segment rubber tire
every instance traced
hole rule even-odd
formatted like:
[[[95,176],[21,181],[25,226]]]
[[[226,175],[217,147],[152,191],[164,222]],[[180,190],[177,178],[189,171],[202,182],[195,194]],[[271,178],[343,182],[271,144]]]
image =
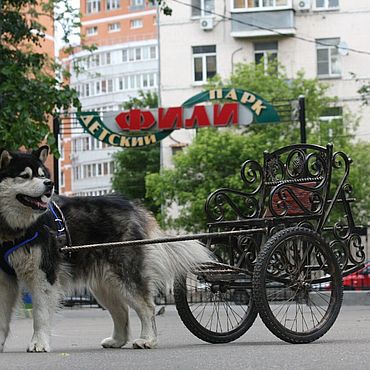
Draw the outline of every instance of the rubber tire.
[[[309,343],[314,341],[323,336],[333,325],[340,311],[343,298],[343,291],[341,271],[337,260],[334,254],[320,234],[312,230],[301,227],[290,227],[277,233],[269,239],[258,255],[254,269],[253,280],[253,295],[260,317],[268,329],[279,338],[287,342],[295,344]],[[312,238],[318,241],[323,248],[334,268],[332,284],[332,294],[336,297],[331,305],[331,312],[325,322],[316,330],[311,331],[306,334],[302,333],[298,333],[291,331],[282,325],[277,321],[270,308],[267,301],[265,291],[265,280],[269,259],[275,247],[285,239],[299,234],[305,236]]]
[[[210,331],[199,323],[193,315],[189,306],[187,299],[187,294],[185,281],[185,277],[174,284],[174,293],[176,308],[183,323],[188,329],[193,334],[200,339],[209,343],[216,344],[232,342],[242,336],[253,324],[258,314],[258,312],[252,298],[252,293],[250,296],[250,302],[248,308],[247,314],[239,326],[228,332],[222,332],[222,333]]]

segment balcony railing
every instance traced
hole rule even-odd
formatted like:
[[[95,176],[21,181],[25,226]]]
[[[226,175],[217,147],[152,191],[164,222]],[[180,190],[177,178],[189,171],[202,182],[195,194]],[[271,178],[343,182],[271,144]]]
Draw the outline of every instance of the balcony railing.
[[[283,35],[290,36],[296,33],[295,27],[294,10],[292,9],[272,9],[271,8],[262,11],[258,10],[254,11],[250,10],[233,12],[231,14],[231,36],[238,38],[249,38]]]

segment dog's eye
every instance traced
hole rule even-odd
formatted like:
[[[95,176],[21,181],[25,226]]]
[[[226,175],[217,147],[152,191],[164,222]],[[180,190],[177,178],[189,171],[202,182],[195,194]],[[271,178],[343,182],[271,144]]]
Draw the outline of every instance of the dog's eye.
[[[25,179],[29,179],[30,177],[30,175],[26,173],[26,174],[19,175],[19,177]]]

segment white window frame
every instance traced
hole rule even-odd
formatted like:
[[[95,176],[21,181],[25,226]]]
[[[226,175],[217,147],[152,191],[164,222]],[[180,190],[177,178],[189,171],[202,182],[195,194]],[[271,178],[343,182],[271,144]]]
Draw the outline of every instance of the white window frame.
[[[340,61],[340,55],[338,51],[338,48],[334,45],[324,45],[320,43],[325,43],[325,40],[329,40],[327,39],[316,39],[316,60],[317,76],[319,79],[332,78],[340,78],[342,72],[340,66],[341,68]],[[328,65],[329,73],[327,74],[319,74],[318,61],[318,50],[325,50],[327,49],[328,51]],[[332,50],[337,50],[337,55],[339,66],[339,73],[333,73],[332,70],[332,62],[333,64],[332,55]],[[338,46],[340,42],[340,38],[332,38],[335,39],[339,39],[337,44]]]
[[[287,9],[292,9],[293,5],[292,0],[286,0],[288,4],[284,5],[276,5],[276,2],[280,0],[272,0],[273,2],[273,6],[263,6],[263,1],[265,0],[258,0],[259,2],[259,6],[257,7],[248,7],[248,0],[244,0],[244,7],[238,8],[234,7],[234,1],[236,0],[230,0],[231,4],[230,8],[232,12],[248,12],[265,11],[269,11]]]
[[[208,0],[199,0],[200,4],[200,15],[193,15],[192,13],[191,18],[194,19],[198,19],[202,17],[212,17],[215,15],[211,13],[205,11],[205,2]],[[213,0],[213,9],[211,9],[211,12],[214,12],[215,10],[215,2],[218,0]],[[191,1],[191,5],[193,5],[193,1]]]
[[[89,37],[98,35],[98,27],[96,26],[91,26],[93,27],[88,27],[86,30],[86,36]]]
[[[275,49],[262,49],[258,50],[254,49],[254,60],[256,63],[256,54],[263,54],[264,62],[264,71],[266,72],[268,69],[269,59],[269,55],[273,54],[275,55],[276,53],[276,60],[278,60],[278,43],[276,40],[277,46]]]
[[[125,63],[129,61],[129,55],[128,55],[129,53],[128,48],[124,48],[122,49],[121,58],[122,62]]]
[[[86,12],[87,14],[91,14],[95,13],[100,12],[101,8],[101,1],[99,0],[86,0]]]
[[[207,56],[215,56],[216,58],[216,75],[217,73],[217,48],[215,52],[194,53],[193,49],[192,52],[192,84],[195,85],[201,85],[207,82],[208,78],[207,77]],[[195,78],[195,59],[198,58],[202,58],[202,80],[200,81],[196,81]]]
[[[131,0],[130,2],[130,6],[133,7],[141,7],[145,5],[145,4],[144,0]]]
[[[61,170],[60,173],[60,187],[65,187],[65,174],[63,170]]]
[[[156,60],[158,57],[158,49],[156,45],[153,45],[149,47],[149,59],[152,60]],[[154,49],[154,54],[155,54],[153,58],[152,56],[152,52]]]
[[[118,22],[114,23],[109,23],[108,26],[108,32],[110,33],[119,32],[121,30],[120,23]]]
[[[313,10],[316,11],[325,11],[338,10],[340,7],[339,0],[338,1],[338,5],[336,6],[329,6],[329,0],[322,0],[324,1],[324,5],[320,7],[318,6],[317,5],[317,0],[313,0]]]
[[[120,9],[120,0],[106,0],[106,10],[109,11]]]
[[[132,19],[130,22],[130,29],[138,29],[143,28],[143,20],[140,18],[135,18],[137,19]]]

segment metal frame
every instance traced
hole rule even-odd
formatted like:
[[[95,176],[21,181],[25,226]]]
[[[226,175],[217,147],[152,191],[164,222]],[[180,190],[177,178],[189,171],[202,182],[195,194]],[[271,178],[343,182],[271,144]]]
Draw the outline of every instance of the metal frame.
[[[352,189],[347,180],[352,160],[342,152],[334,152],[331,143],[325,147],[309,144],[296,144],[281,148],[271,153],[265,152],[263,166],[253,160],[247,160],[241,167],[241,178],[247,190],[243,191],[227,188],[220,188],[209,195],[205,204],[205,211],[209,221],[207,233],[160,238],[63,247],[61,251],[70,253],[84,249],[97,248],[128,247],[142,245],[174,242],[197,239],[205,241],[209,247],[216,243],[223,243],[229,247],[229,275],[244,273],[252,275],[255,261],[263,242],[282,228],[293,226],[302,226],[314,230],[326,237],[340,264],[344,276],[363,267],[365,260],[365,254],[359,230],[355,225],[350,205],[353,200],[350,196]],[[202,273],[207,275],[220,274],[219,266],[201,266]],[[333,208],[338,205],[342,207],[341,219],[330,224]],[[335,188],[332,183],[333,176],[339,179]]]

